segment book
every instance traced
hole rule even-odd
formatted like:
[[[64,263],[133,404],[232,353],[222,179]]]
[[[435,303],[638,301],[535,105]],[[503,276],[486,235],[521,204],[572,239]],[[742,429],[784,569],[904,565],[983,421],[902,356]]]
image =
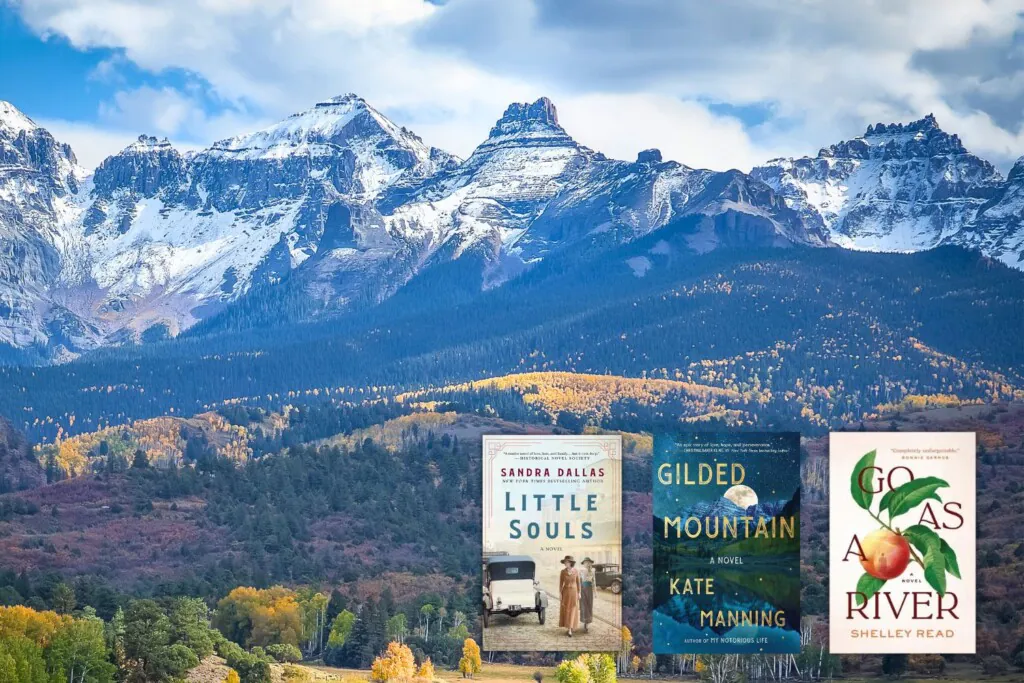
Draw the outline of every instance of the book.
[[[976,544],[975,434],[971,433],[846,432],[830,434],[829,459],[830,650],[834,653],[976,653]]]
[[[620,435],[550,436],[537,435],[483,435],[482,545],[483,549],[483,650],[488,651],[618,651],[622,642],[622,564],[621,541],[622,512],[621,475],[622,448]]]
[[[798,654],[800,645],[800,455],[798,433],[690,433],[654,436],[653,529],[654,551],[653,649],[656,654]]]

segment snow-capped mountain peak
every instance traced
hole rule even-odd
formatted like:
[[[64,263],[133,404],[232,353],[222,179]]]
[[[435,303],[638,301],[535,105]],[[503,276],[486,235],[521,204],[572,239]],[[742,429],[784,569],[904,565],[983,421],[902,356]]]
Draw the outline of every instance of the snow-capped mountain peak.
[[[172,149],[172,145],[166,137],[159,139],[154,136],[143,134],[123,149],[122,152],[148,152]]]
[[[0,343],[45,348],[48,358],[64,358],[95,345],[136,338],[152,328],[175,333],[232,305],[258,285],[273,287],[284,278],[329,311],[383,300],[424,270],[470,255],[485,287],[496,286],[560,250],[585,246],[596,253],[671,226],[672,247],[699,253],[731,246],[847,246],[872,249],[917,249],[949,242],[974,246],[1019,268],[1024,250],[1024,159],[1004,183],[991,165],[967,152],[957,136],[943,132],[932,115],[908,124],[875,124],[859,137],[824,148],[816,157],[774,160],[750,174],[693,169],[663,158],[657,149],[641,150],[634,162],[612,160],[577,143],[559,123],[556,106],[546,98],[508,105],[485,139],[465,162],[428,144],[353,93],[327,99],[260,130],[219,141],[206,150],[181,154],[168,140],[144,135],[105,160],[85,182],[71,150],[7,102],[0,104],[0,240],[12,247],[0,255]],[[628,263],[638,278],[658,264],[639,256]]]
[[[800,213],[806,223],[821,225],[840,246],[859,249],[891,251],[912,251],[934,247],[951,239],[971,219],[982,204],[990,197],[1003,179],[992,164],[966,151],[958,136],[943,132],[933,115],[909,123],[873,124],[862,136],[823,148],[816,157],[771,160],[764,166],[753,169],[752,174],[784,196],[788,205]]]
[[[551,196],[565,185],[566,175],[574,173],[591,161],[604,157],[577,143],[559,124],[555,105],[545,96],[532,103],[512,103],[492,128],[487,139],[476,148],[465,164],[461,174],[472,173],[475,179],[492,188],[496,195],[509,199],[517,197],[533,199]]]
[[[558,123],[556,107],[548,98],[543,97],[531,103],[511,103],[493,127],[487,139],[479,145],[465,162],[450,172],[430,179],[403,203],[385,217],[394,229],[429,235],[439,244],[453,239],[459,244],[453,249],[457,255],[472,244],[486,244],[491,252],[512,246],[542,211],[550,200],[571,185],[591,162],[602,157],[575,142]]]
[[[487,139],[476,149],[470,159],[488,156],[496,150],[506,148],[541,147],[564,148],[568,150],[577,150],[592,153],[575,142],[558,122],[557,110],[554,104],[546,97],[542,97],[532,103],[513,103],[508,106],[502,116],[491,129]]]
[[[430,149],[420,138],[397,126],[359,96],[350,93],[319,102],[309,109],[296,113],[277,123],[256,132],[237,136],[214,143],[212,150],[238,156],[256,157],[267,156],[281,156],[303,152],[331,154],[333,146],[345,146],[368,135],[386,135],[422,160],[429,158]]]
[[[878,159],[882,160],[895,159],[927,158],[944,155],[949,156],[968,154],[958,135],[947,133],[940,128],[936,119],[931,113],[921,119],[907,123],[880,123],[868,126],[864,135],[848,141],[844,141],[823,149],[819,154],[820,158]]]
[[[38,128],[34,121],[9,102],[0,100],[0,129],[12,137],[23,131],[31,131]]]
[[[1005,182],[999,186],[990,199],[981,206],[974,218],[965,228],[951,237],[947,242],[978,249],[1014,268],[1024,269],[1024,157],[1020,157],[1014,164]]]
[[[489,138],[494,138],[516,136],[530,137],[535,136],[542,137],[553,133],[565,135],[565,130],[558,124],[557,109],[548,97],[542,97],[532,103],[512,103],[506,109],[503,115],[492,128],[489,134]]]

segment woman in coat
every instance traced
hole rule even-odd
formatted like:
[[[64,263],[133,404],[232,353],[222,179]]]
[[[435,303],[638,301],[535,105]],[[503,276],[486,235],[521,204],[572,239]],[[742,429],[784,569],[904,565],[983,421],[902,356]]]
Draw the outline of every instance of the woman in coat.
[[[582,588],[579,572],[575,569],[575,559],[567,554],[561,561],[564,567],[560,572],[559,589],[560,608],[559,621],[559,628],[567,628],[567,636],[572,637],[574,629],[578,629],[580,622],[580,596]]]
[[[593,560],[588,557],[583,559],[582,564],[582,570],[580,570],[581,589],[580,608],[580,620],[583,626],[584,632],[588,632],[588,626],[593,620],[594,594],[596,577]]]

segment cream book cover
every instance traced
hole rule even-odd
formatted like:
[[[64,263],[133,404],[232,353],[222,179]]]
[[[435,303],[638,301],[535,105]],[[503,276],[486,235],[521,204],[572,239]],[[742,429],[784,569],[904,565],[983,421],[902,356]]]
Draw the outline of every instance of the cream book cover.
[[[976,653],[976,524],[975,433],[842,432],[830,434],[829,463],[830,555],[830,648],[833,653]]]
[[[483,649],[487,651],[618,651],[621,644],[621,595],[623,587],[621,545],[621,437],[617,435],[556,436],[536,435],[483,435],[482,540],[483,544]]]

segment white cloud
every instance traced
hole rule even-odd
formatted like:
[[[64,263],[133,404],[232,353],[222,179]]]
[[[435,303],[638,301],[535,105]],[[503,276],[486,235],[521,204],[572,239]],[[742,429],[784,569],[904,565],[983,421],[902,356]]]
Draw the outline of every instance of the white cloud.
[[[70,144],[80,164],[91,171],[108,156],[115,154],[143,134],[169,138],[176,148],[183,152],[203,148],[211,142],[231,136],[240,131],[253,130],[268,125],[269,121],[230,110],[212,116],[208,115],[200,102],[173,88],[152,88],[144,87],[116,92],[111,101],[103,104],[99,112],[99,123],[89,123],[56,119],[41,120],[36,122],[51,132],[57,140]]]
[[[557,102],[560,123],[580,142],[615,158],[633,160],[642,149],[659,148],[666,160],[672,159],[693,167],[722,169],[735,168],[746,170],[768,158],[769,152],[753,145],[738,119],[712,116],[704,106],[670,97],[640,93],[636,94],[607,94],[568,96]]]
[[[226,109],[214,115],[208,114],[202,102],[195,97],[170,87],[155,88],[143,86],[138,88],[115,92],[112,101],[102,104],[99,112],[101,120],[113,127],[173,138],[179,138],[198,144],[228,137],[242,130],[249,130],[265,125],[267,121],[230,109]]]
[[[815,151],[820,147],[860,133],[868,122],[912,119],[933,111],[947,130],[960,133],[968,147],[1004,163],[1024,150],[1022,125],[998,125],[986,111],[951,102],[951,93],[985,86],[920,67],[914,58],[931,50],[966,50],[977,41],[1009,41],[1021,29],[1021,0],[863,0],[829,1],[721,0],[709,3],[540,0],[451,0],[440,8],[423,0],[362,1],[358,0],[160,0],[37,0],[17,5],[25,21],[39,33],[59,33],[79,48],[105,47],[122,50],[125,58],[154,73],[173,68],[191,73],[224,112],[210,115],[208,102],[186,91],[161,88],[123,91],[103,107],[102,122],[113,128],[128,127],[206,142],[252,128],[252,111],[263,120],[280,118],[331,95],[353,91],[436,145],[465,156],[484,137],[507,103],[551,96],[570,135],[611,156],[632,158],[639,149],[659,146],[667,156],[693,166],[745,168],[766,157]],[[755,127],[709,110],[706,101],[743,105],[770,103],[773,117]]]

